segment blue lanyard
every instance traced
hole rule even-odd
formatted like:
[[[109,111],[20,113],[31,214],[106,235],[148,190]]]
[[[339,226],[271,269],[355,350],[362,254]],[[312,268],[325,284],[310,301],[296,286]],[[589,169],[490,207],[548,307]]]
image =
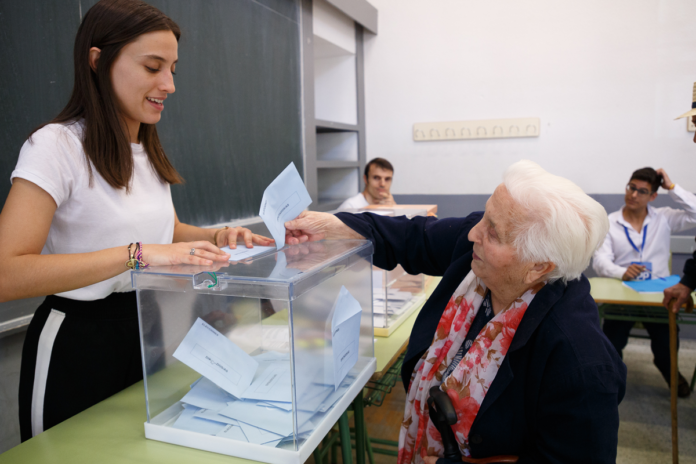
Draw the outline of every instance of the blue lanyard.
[[[630,237],[628,229],[625,225],[623,225],[627,239],[634,250],[639,253],[641,261],[642,261],[642,253],[644,249],[647,233],[648,224],[644,225],[643,234],[642,244],[640,249],[636,246]]]

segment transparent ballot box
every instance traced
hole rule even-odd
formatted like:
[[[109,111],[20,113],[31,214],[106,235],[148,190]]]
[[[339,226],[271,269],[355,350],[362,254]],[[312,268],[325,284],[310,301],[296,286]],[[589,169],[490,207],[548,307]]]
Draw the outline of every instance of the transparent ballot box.
[[[393,270],[389,271],[373,266],[373,305],[374,333],[378,336],[389,336],[397,328],[412,314],[421,308],[426,300],[425,285],[425,278],[424,274],[414,275],[409,274],[398,264]]]
[[[206,267],[183,265],[132,271],[132,282],[137,294],[147,412],[146,438],[269,463],[303,463],[361,390],[374,372],[372,301],[372,245],[367,240],[318,242],[286,247],[280,251],[273,250],[224,267]]]

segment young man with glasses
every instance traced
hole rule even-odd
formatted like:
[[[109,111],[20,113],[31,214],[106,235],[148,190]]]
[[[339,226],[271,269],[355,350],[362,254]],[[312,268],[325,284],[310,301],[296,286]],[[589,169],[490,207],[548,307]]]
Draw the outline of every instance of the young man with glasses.
[[[696,226],[696,196],[673,183],[664,170],[645,167],[633,173],[626,187],[625,206],[609,215],[610,229],[604,242],[593,256],[593,268],[600,277],[611,277],[623,280],[642,280],[665,277],[671,274],[669,266],[670,254],[670,235]],[[670,372],[669,339],[668,325],[659,323],[643,323],[650,336],[655,365],[669,384]],[[629,321],[604,320],[603,331],[620,354],[627,343],[629,333],[634,323]],[[667,190],[669,195],[683,210],[668,207],[654,208],[648,204],[655,200],[660,186]],[[680,373],[678,391],[680,397],[690,396],[690,389],[686,380]]]

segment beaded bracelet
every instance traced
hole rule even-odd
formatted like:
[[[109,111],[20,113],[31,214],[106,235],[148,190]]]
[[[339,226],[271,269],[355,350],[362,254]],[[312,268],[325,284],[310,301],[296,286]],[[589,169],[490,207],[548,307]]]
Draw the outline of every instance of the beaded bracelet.
[[[148,267],[149,265],[150,264],[144,262],[142,258],[143,254],[143,246],[142,242],[137,242],[137,246],[136,259],[137,260],[136,269],[140,269],[140,268],[144,269]]]

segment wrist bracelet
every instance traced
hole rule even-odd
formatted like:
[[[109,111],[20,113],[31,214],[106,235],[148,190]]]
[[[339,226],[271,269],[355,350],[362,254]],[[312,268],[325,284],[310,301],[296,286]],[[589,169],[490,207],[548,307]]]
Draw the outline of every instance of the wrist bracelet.
[[[218,234],[222,231],[230,229],[228,228],[230,227],[226,226],[221,229],[219,229],[215,232],[213,240],[213,245],[217,246],[217,242]]]
[[[137,264],[135,269],[144,268],[142,269],[146,268],[150,265],[149,264],[144,262],[142,258],[143,256],[143,246],[142,242],[137,242],[137,247],[138,247],[136,255]]]
[[[129,244],[128,248],[129,258],[126,262],[125,265],[127,269],[134,270],[147,268],[150,265],[142,260],[142,251],[143,247],[142,242],[135,242],[136,248],[132,250],[133,243]]]
[[[135,269],[136,261],[134,257],[133,253],[131,249],[134,243],[130,243],[128,246],[128,252],[129,258],[125,263],[126,268],[129,269]]]

